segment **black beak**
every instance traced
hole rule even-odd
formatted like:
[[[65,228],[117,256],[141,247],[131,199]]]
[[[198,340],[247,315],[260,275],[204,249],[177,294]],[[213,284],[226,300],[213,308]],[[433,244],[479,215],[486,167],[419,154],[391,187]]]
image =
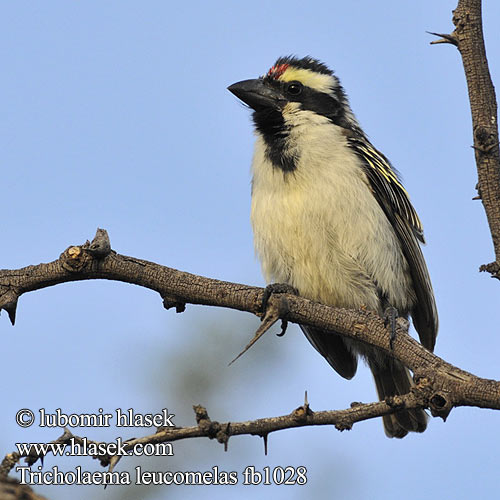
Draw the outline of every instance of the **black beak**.
[[[285,102],[285,101],[279,92],[265,84],[262,79],[250,79],[234,83],[227,88],[231,92],[242,101],[252,108],[257,111],[267,108],[280,108]]]

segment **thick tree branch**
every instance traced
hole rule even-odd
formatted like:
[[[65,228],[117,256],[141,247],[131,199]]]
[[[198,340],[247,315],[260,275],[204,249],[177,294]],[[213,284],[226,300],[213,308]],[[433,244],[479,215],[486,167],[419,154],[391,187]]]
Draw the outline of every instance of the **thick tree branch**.
[[[481,0],[459,0],[458,5],[453,14],[453,22],[456,28],[451,35],[439,35],[442,39],[432,43],[451,43],[457,47],[461,54],[467,83],[472,117],[475,156],[478,174],[478,194],[483,203],[487,217],[493,242],[496,262],[482,266],[480,270],[490,272],[492,276],[500,279],[500,168],[499,141],[497,117],[497,105],[494,87],[490,77],[483,35],[481,7]]]
[[[246,311],[260,316],[262,300],[266,291],[262,288],[216,280],[180,271],[143,260],[118,254],[112,250],[108,240],[103,246],[108,249],[104,252],[95,252],[96,239],[91,243],[69,247],[56,261],[15,270],[0,270],[0,309],[8,310],[12,320],[19,296],[24,293],[65,282],[92,279],[105,279],[122,281],[139,285],[156,291],[162,296],[165,308],[175,307],[181,311],[186,303],[210,305]],[[283,320],[329,330],[377,347],[400,361],[414,372],[421,396],[434,415],[446,417],[454,406],[476,406],[484,408],[500,409],[500,382],[480,378],[453,366],[427,350],[407,333],[408,322],[402,321],[397,325],[397,334],[391,348],[389,333],[383,321],[377,314],[364,310],[359,311],[334,308],[290,294],[275,294],[269,299],[268,310],[272,311],[274,321],[278,316]],[[100,229],[96,238],[102,238],[105,233]]]

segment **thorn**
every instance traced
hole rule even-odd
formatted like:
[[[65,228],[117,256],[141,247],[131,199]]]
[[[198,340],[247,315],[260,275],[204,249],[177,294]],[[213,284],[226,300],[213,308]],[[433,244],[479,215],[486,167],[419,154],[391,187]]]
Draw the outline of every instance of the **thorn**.
[[[306,389],[305,394],[304,401],[304,405],[305,407],[309,407],[308,398],[308,394]]]
[[[266,309],[265,315],[260,326],[256,331],[254,336],[244,349],[244,350],[237,355],[228,365],[229,366],[232,364],[252,347],[256,342],[261,337],[269,330],[271,326],[279,320],[280,312],[280,307],[277,305],[275,300],[271,301]]]
[[[215,437],[219,443],[223,444],[224,446],[224,451],[227,452],[228,448],[228,442],[231,435],[231,424],[229,421],[223,429],[222,425],[215,422],[214,425],[218,426],[216,430]]]
[[[264,448],[265,456],[267,456],[268,452],[268,433],[264,434],[262,436],[264,443]]]
[[[2,304],[0,308],[6,310],[13,327],[15,324],[16,314],[18,299],[19,295],[15,289],[10,288],[6,293],[1,296],[1,300]]]
[[[430,42],[431,45],[438,44],[448,43],[458,47],[458,42],[457,38],[453,35],[449,34],[444,34],[431,32],[427,31],[427,33],[438,37],[441,37],[441,39],[435,40]]]
[[[472,201],[481,200],[481,197],[478,195],[474,197],[473,196]]]
[[[115,455],[111,456],[109,465],[108,472],[112,472],[114,469],[116,465],[120,460],[121,459],[121,455]],[[105,485],[104,483],[104,489],[106,489],[108,484],[107,482]]]
[[[98,228],[95,237],[86,249],[90,254],[97,258],[103,258],[108,255],[111,251],[111,246],[108,234],[106,230]]]
[[[228,422],[225,432],[225,438],[223,442],[224,444],[224,451],[227,452],[228,450],[229,435],[230,429],[230,422]]]
[[[13,326],[15,325],[16,313],[17,305],[17,301],[12,304],[10,304],[4,308],[7,310],[9,318],[11,322],[12,327]]]
[[[73,437],[74,437],[72,433],[68,429],[67,427],[64,427],[64,431],[60,438],[57,439],[61,441],[65,440],[68,440]]]
[[[110,463],[109,465],[108,472],[112,472],[114,469],[116,465],[120,460],[121,459],[121,455],[112,455],[110,459]]]

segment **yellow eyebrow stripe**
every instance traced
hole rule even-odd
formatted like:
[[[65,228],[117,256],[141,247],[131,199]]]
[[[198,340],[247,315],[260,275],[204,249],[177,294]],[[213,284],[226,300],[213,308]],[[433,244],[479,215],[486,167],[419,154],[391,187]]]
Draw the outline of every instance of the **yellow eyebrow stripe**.
[[[310,70],[301,68],[296,68],[292,66],[289,66],[278,79],[282,81],[299,81],[304,85],[320,92],[325,92],[329,93],[336,86],[336,82],[332,76],[325,74],[314,72]]]

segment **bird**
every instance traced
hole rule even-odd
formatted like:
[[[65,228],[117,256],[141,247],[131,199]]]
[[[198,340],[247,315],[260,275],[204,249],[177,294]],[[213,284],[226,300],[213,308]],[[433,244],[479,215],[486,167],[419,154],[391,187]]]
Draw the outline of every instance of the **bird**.
[[[438,329],[438,316],[432,285],[420,245],[425,243],[422,224],[397,171],[383,154],[372,145],[352,111],[346,94],[337,76],[322,62],[309,56],[301,58],[291,55],[278,58],[266,74],[257,78],[240,81],[229,86],[228,90],[251,109],[256,138],[252,163],[251,216],[255,247],[266,281],[291,286],[301,296],[330,306],[373,311],[384,318],[411,318],[422,345],[433,352]],[[413,384],[409,370],[399,361],[378,349],[340,335],[302,324],[302,330],[312,345],[343,378],[350,379],[355,375],[359,356],[364,359],[372,372],[380,400],[409,393]],[[382,417],[387,437],[402,438],[410,432],[423,432],[427,426],[427,415],[424,409],[404,409]]]

